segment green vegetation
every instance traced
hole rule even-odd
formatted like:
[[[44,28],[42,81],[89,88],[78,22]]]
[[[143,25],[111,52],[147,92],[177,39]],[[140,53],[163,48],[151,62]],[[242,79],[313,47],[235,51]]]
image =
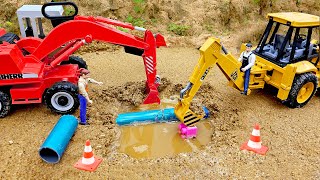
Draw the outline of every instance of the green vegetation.
[[[66,16],[70,16],[74,15],[75,11],[74,9],[68,7],[64,7],[64,13]]]
[[[121,27],[117,27],[118,30],[128,33],[129,31],[129,30]]]
[[[152,25],[153,24],[155,24],[159,21],[155,18],[151,18]]]
[[[262,0],[254,0],[252,1],[256,4],[260,4],[260,1]]]
[[[218,31],[217,28],[214,28],[216,27],[210,24],[204,24],[203,26],[205,30],[209,32],[213,35],[217,35],[221,34],[221,32]],[[224,34],[225,33],[229,30],[227,30],[223,32]],[[200,32],[200,34],[202,33],[204,32]]]
[[[6,21],[5,23],[1,24],[0,23],[0,28],[2,28],[6,29],[7,32],[11,32],[16,33],[18,29],[16,25],[10,21]]]
[[[134,5],[134,9],[135,13],[139,14],[143,14],[145,10],[145,1],[143,0],[133,0]]]
[[[213,25],[209,24],[205,24],[204,27],[208,32],[213,32],[214,30]]]
[[[75,12],[75,10],[72,6],[68,5],[64,6],[63,7],[64,11],[64,15],[68,16],[72,16]],[[65,0],[53,0],[53,2],[62,2]],[[40,2],[37,3],[40,4],[41,4],[41,0]]]
[[[130,23],[135,26],[144,27],[144,26],[147,21],[142,18],[142,16],[145,11],[145,0],[133,0],[134,8],[133,6],[134,15],[129,14],[126,19],[125,21],[129,23]]]
[[[4,26],[9,28],[10,27],[13,25],[12,22],[8,21],[7,20],[4,24]]]
[[[135,26],[143,27],[146,21],[146,20],[141,19],[143,18],[136,18],[129,14],[126,19],[125,21],[130,23]]]
[[[167,30],[172,32],[177,35],[184,36],[188,34],[188,30],[190,29],[190,26],[184,25],[178,25],[174,23],[172,23],[168,25]]]

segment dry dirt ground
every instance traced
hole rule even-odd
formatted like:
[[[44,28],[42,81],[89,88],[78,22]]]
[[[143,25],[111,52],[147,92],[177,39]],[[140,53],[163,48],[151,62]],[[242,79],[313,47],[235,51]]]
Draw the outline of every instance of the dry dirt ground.
[[[320,105],[319,96],[312,99],[306,107],[299,109],[290,109],[282,105],[276,98],[274,93],[269,90],[254,91],[251,96],[244,96],[227,85],[226,79],[216,66],[207,76],[205,84],[195,98],[195,105],[203,104],[208,107],[212,115],[209,120],[213,125],[212,141],[202,149],[189,153],[184,153],[156,158],[150,158],[136,159],[118,151],[120,133],[119,128],[114,122],[117,113],[124,112],[142,102],[144,86],[145,74],[143,67],[143,60],[139,57],[127,54],[121,51],[82,54],[82,58],[86,59],[92,72],[91,76],[106,83],[103,87],[92,86],[90,94],[93,98],[94,103],[89,109],[91,126],[79,126],[60,162],[54,165],[43,162],[38,155],[39,148],[60,116],[52,113],[43,105],[15,106],[11,114],[0,121],[0,179],[223,179],[227,178],[244,179],[320,179],[320,118],[319,111]],[[198,59],[198,50],[190,48],[164,48],[158,50],[158,71],[164,80],[160,89],[162,98],[167,98],[178,93],[186,83]],[[94,173],[76,170],[73,166],[82,155],[85,139],[91,139],[95,155],[105,159]],[[270,148],[267,155],[263,156],[239,150],[241,144],[249,139],[254,123],[260,123],[263,144]],[[78,112],[74,115],[78,116]]]

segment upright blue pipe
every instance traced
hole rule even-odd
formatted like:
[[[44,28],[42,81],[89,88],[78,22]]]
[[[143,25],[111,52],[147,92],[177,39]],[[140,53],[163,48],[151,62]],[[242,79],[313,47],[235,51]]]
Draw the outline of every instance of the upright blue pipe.
[[[135,123],[148,122],[161,122],[176,121],[178,120],[175,115],[174,110],[174,108],[165,108],[167,109],[157,110],[152,110],[137,112],[133,112],[121,114],[120,113],[116,119],[116,123],[121,126],[122,125],[126,125]]]
[[[54,127],[45,141],[42,145],[39,150],[39,154],[40,156],[45,162],[50,163],[58,163],[60,160],[69,142],[76,130],[78,125],[78,121],[76,117],[71,115],[63,115],[59,120]]]

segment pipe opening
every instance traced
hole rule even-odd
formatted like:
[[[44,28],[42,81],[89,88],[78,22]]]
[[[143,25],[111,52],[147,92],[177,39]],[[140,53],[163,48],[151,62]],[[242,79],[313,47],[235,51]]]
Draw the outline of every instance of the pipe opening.
[[[54,150],[49,148],[41,148],[39,152],[41,158],[45,161],[49,163],[56,163],[58,162],[60,158],[58,153]]]

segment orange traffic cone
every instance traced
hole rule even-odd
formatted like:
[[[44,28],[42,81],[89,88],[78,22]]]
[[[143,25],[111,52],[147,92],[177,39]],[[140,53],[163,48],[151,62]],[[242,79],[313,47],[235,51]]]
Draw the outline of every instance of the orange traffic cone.
[[[82,159],[81,159],[73,166],[75,167],[82,170],[92,171],[96,170],[99,165],[102,161],[102,158],[95,157],[92,151],[92,148],[89,140],[87,140],[85,145],[84,152]]]
[[[245,142],[240,148],[241,150],[245,150],[252,151],[259,154],[264,155],[268,151],[268,147],[264,146],[261,145],[260,132],[260,128],[258,124],[257,123],[254,127],[254,128],[250,137],[249,141]]]

